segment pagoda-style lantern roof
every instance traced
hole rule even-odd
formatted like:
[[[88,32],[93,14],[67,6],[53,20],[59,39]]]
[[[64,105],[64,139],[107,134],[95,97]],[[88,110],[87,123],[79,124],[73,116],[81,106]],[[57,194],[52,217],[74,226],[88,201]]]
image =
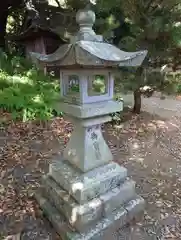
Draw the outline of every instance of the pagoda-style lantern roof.
[[[105,68],[123,66],[140,66],[147,55],[147,51],[127,52],[121,50],[115,46],[111,44],[104,41],[102,36],[98,35],[94,32],[93,27],[95,20],[95,14],[92,10],[86,9],[79,10],[76,16],[76,20],[80,27],[79,31],[76,35],[72,37],[70,43],[60,46],[53,54],[47,55],[40,54],[36,53],[32,53],[32,57],[35,61],[44,66],[59,66],[62,68],[74,68],[81,67],[88,68],[92,67],[101,68]]]

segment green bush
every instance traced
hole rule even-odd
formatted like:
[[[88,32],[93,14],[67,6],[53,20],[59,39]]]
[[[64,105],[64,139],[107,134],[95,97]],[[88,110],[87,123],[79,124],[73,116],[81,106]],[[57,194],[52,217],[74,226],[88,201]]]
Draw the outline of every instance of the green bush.
[[[158,90],[159,90],[167,94],[171,94],[172,95],[176,94],[181,93],[181,73],[177,72],[171,72],[173,71],[165,72],[164,74],[160,72],[156,72],[152,71],[154,72],[150,72],[147,77],[148,78],[148,82],[149,84],[154,83]]]
[[[14,57],[8,56],[1,52],[0,57],[0,108],[4,111],[11,113],[13,119],[19,119],[23,121],[34,120],[46,120],[52,117],[54,110],[53,106],[55,101],[59,98],[60,94],[59,82],[55,80],[48,76],[45,76],[43,72],[39,70],[25,59],[20,57]]]
[[[181,77],[180,73],[174,72],[170,72],[166,73],[164,81],[165,81],[165,87],[164,89],[166,93],[171,94],[178,94],[180,90],[179,91],[179,86],[181,83]]]

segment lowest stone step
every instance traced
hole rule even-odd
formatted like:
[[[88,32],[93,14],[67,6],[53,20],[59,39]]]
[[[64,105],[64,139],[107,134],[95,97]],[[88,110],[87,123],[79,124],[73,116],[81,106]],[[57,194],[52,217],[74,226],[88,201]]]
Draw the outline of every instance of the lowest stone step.
[[[36,198],[47,217],[61,237],[62,240],[110,240],[114,239],[115,232],[122,227],[132,219],[139,213],[144,209],[144,201],[142,197],[137,196],[122,207],[115,210],[107,216],[103,218],[95,224],[84,231],[85,232],[80,233],[74,230],[67,222],[64,216],[49,202],[47,198],[43,197],[42,193],[37,193]]]

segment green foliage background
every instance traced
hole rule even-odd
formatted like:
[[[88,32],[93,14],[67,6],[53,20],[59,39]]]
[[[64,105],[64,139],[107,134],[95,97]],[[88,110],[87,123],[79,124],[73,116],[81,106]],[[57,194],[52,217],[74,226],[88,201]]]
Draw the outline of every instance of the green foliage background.
[[[0,59],[0,108],[4,111],[11,113],[13,119],[18,119],[23,121],[34,120],[44,120],[49,119],[53,116],[54,110],[53,106],[55,101],[60,97],[59,81],[53,80],[50,76],[45,76],[43,72],[39,70],[25,59],[20,57],[14,56],[9,56],[1,52]]]

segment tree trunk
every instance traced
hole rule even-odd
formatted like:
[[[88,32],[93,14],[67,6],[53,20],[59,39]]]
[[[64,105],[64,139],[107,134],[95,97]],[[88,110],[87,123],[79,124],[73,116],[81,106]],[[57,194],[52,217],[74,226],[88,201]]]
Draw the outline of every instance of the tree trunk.
[[[136,89],[134,92],[134,103],[133,112],[137,114],[140,114],[141,110],[141,93],[140,89]]]
[[[141,86],[137,87],[134,91],[134,102],[133,113],[140,114],[141,110],[141,93],[142,95],[140,87]],[[138,68],[136,72],[136,75],[135,80],[139,83],[140,80],[142,76],[144,70],[143,66],[142,66],[138,67]]]
[[[6,31],[6,27],[8,15],[8,11],[6,10],[1,12],[0,10],[0,48],[4,50],[5,50],[5,41]]]

